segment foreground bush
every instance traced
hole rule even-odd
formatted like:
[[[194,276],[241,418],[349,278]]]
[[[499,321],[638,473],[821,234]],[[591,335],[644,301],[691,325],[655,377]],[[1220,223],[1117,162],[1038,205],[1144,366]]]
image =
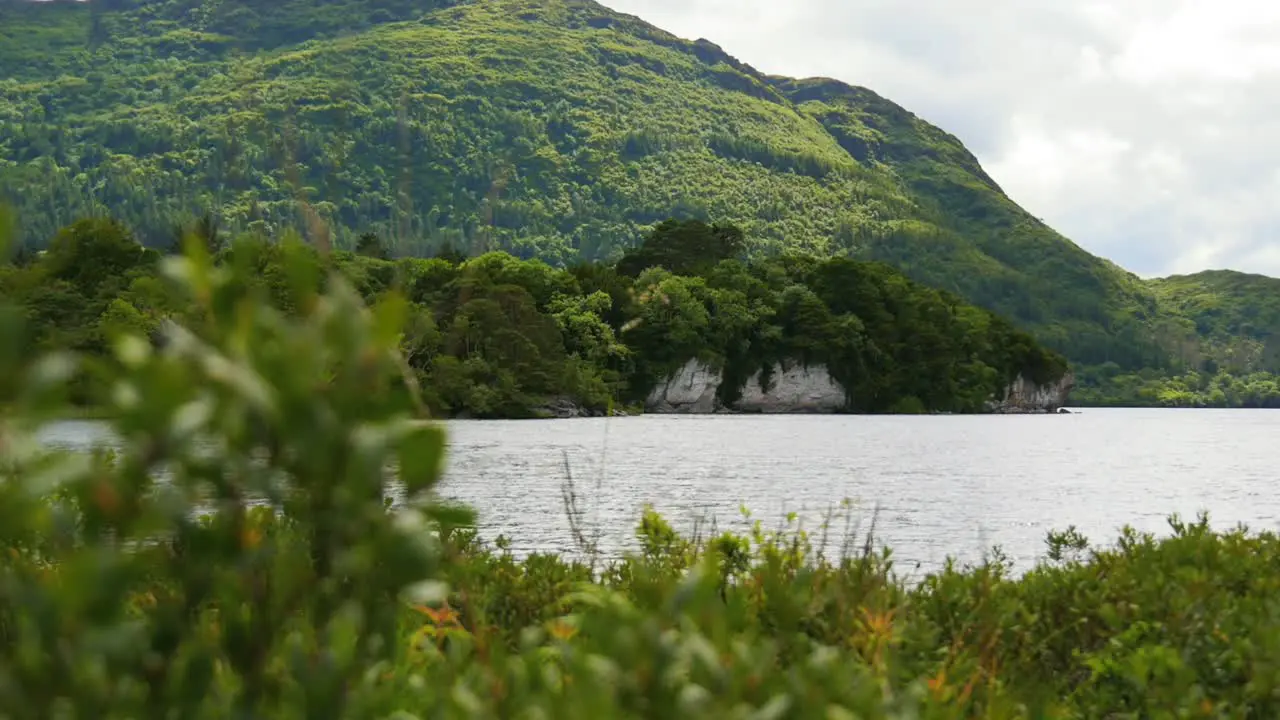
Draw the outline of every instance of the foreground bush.
[[[1112,549],[1091,551],[1073,531],[1051,536],[1047,562],[1018,577],[997,557],[978,567],[949,567],[912,585],[895,576],[890,556],[852,547],[838,557],[822,558],[803,529],[684,538],[652,512],[639,519],[640,552],[607,562],[538,555],[521,559],[475,538],[467,513],[432,498],[444,446],[439,429],[421,420],[412,375],[400,358],[401,303],[391,297],[370,311],[339,277],[317,296],[314,279],[298,274],[292,316],[239,291],[235,267],[213,267],[195,246],[165,270],[197,310],[192,328],[169,327],[157,347],[127,334],[116,339],[114,361],[95,370],[111,382],[118,452],[89,455],[46,452],[32,438],[40,423],[64,410],[64,392],[80,365],[69,356],[25,362],[18,314],[0,314],[0,554],[0,718],[113,717],[931,718],[1276,717],[1280,712],[1280,543],[1273,534],[1214,533],[1205,521],[1174,524],[1169,539],[1126,533]],[[391,507],[391,477],[403,486],[405,501]]]

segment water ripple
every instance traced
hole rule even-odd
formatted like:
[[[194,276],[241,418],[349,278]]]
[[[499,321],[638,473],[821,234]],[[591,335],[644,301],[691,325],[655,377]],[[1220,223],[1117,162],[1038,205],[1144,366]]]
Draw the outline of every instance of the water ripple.
[[[1216,528],[1245,523],[1255,530],[1275,529],[1280,500],[1270,489],[1275,475],[1272,447],[1280,427],[1280,413],[1263,411],[1090,410],[1081,415],[1026,417],[968,416],[900,417],[745,416],[608,418],[555,421],[452,421],[448,423],[451,450],[442,494],[476,506],[484,536],[507,535],[517,552],[570,550],[572,545],[561,493],[568,467],[579,497],[583,521],[610,554],[635,546],[634,528],[644,504],[651,504],[680,528],[748,528],[739,508],[747,506],[766,529],[777,527],[784,514],[794,511],[813,530],[825,512],[849,498],[854,502],[857,543],[873,523],[878,540],[892,547],[901,567],[936,568],[949,554],[963,561],[979,561],[996,544],[1023,569],[1043,554],[1045,532],[1073,525],[1095,541],[1110,541],[1126,523],[1141,531],[1167,532],[1166,516],[1176,512],[1189,519],[1207,509]],[[84,445],[96,438],[94,423],[68,422],[51,427],[45,438],[52,444]],[[829,537],[832,552],[844,541],[842,520]]]

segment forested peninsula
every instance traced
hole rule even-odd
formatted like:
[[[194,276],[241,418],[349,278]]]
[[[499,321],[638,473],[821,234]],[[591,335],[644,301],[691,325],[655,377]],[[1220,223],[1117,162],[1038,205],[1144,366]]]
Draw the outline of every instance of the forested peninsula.
[[[219,266],[251,267],[254,282],[243,289],[245,302],[265,302],[295,312],[300,299],[319,290],[327,270],[337,270],[371,303],[394,290],[407,301],[402,346],[429,408],[437,416],[500,418],[591,415],[630,410],[673,411],[656,392],[693,365],[717,376],[699,412],[737,410],[745,387],[766,398],[795,370],[821,373],[830,391],[820,408],[799,398],[744,409],[768,412],[813,411],[875,413],[1053,411],[1063,404],[1071,381],[1065,360],[1007,321],[947,293],[918,284],[883,263],[799,255],[744,261],[744,233],[734,226],[670,220],[659,224],[643,243],[614,265],[580,263],[562,269],[497,251],[470,258],[449,251],[432,258],[390,258],[377,235],[364,234],[355,251],[325,251],[293,234],[275,242],[250,234],[227,238],[210,217],[174,235],[199,244]],[[118,220],[91,217],[59,230],[46,252],[19,255],[0,269],[0,293],[23,308],[31,328],[32,351],[69,349],[106,360],[112,339],[127,332],[155,338],[167,320],[198,326],[199,320],[157,273],[162,251],[142,246]],[[90,373],[79,381],[77,399],[91,407],[103,391]],[[1018,398],[1043,386],[1046,399]]]

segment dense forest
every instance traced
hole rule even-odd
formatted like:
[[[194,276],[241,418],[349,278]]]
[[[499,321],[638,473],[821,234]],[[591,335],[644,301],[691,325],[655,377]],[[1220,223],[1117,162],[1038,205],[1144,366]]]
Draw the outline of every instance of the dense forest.
[[[164,247],[174,227],[210,212],[228,232],[278,237],[291,227],[324,227],[328,243],[353,251],[362,233],[376,232],[390,258],[431,257],[449,248],[473,258],[498,250],[563,269],[584,262],[615,263],[667,217],[729,223],[742,228],[751,259],[796,254],[885,262],[919,281],[1002,315],[1072,361],[1080,376],[1078,399],[1093,404],[1242,404],[1256,392],[1178,391],[1190,375],[1205,389],[1215,377],[1262,388],[1280,368],[1274,353],[1255,352],[1280,333],[1274,313],[1244,324],[1209,324],[1165,289],[1086,252],[1013,203],[957,139],[867,89],[828,79],[798,80],[764,75],[706,40],[688,41],[586,0],[289,0],[97,0],[93,2],[0,0],[0,193],[20,210],[25,245],[36,250],[77,217],[111,214],[148,247]],[[1235,293],[1195,276],[1189,281],[1231,315],[1252,313],[1260,293]]]
[[[981,412],[1018,374],[1045,383],[1065,374],[1066,362],[1002,319],[948,294],[915,283],[887,265],[840,258],[821,260],[800,254],[743,262],[745,237],[739,228],[688,221],[665,221],[615,266],[582,263],[563,269],[497,251],[470,258],[452,252],[429,258],[386,259],[384,243],[372,232],[361,237],[356,251],[324,252],[294,236],[275,243],[253,235],[226,236],[210,218],[184,229],[223,266],[251,267],[255,282],[243,295],[294,312],[302,293],[315,293],[327,269],[337,270],[370,302],[397,288],[409,301],[402,348],[421,385],[426,403],[436,414],[481,417],[530,417],[546,411],[548,404],[566,402],[597,413],[642,403],[653,386],[694,358],[723,371],[720,401],[730,404],[750,376],[785,364],[824,364],[846,390],[850,412]],[[71,349],[104,358],[112,337],[126,330],[154,338],[165,321],[199,322],[156,273],[162,252],[139,244],[120,221],[91,217],[61,229],[43,253],[20,255],[0,269],[0,294],[25,309],[35,350]],[[80,401],[91,403],[100,391],[89,374],[81,384]]]

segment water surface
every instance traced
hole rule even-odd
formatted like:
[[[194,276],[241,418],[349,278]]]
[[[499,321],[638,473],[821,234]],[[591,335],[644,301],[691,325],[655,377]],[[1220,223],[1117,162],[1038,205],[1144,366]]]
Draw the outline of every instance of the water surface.
[[[477,507],[484,536],[507,535],[516,551],[567,550],[572,546],[562,490],[571,475],[588,529],[598,532],[602,548],[609,553],[634,545],[634,526],[646,502],[684,529],[713,520],[721,527],[743,527],[742,505],[770,527],[793,510],[811,527],[826,510],[850,498],[862,533],[874,518],[877,540],[892,547],[902,570],[936,568],[948,555],[974,562],[996,544],[1022,569],[1043,555],[1045,532],[1074,524],[1091,539],[1110,542],[1124,524],[1164,534],[1167,516],[1177,512],[1189,519],[1205,509],[1216,528],[1245,523],[1254,529],[1276,529],[1280,500],[1274,490],[1276,441],[1280,436],[1280,412],[1261,410],[1106,410],[1055,416],[663,416],[541,421],[449,421],[450,453],[442,493]],[[65,421],[47,429],[48,442],[80,448],[105,437],[100,423]]]

